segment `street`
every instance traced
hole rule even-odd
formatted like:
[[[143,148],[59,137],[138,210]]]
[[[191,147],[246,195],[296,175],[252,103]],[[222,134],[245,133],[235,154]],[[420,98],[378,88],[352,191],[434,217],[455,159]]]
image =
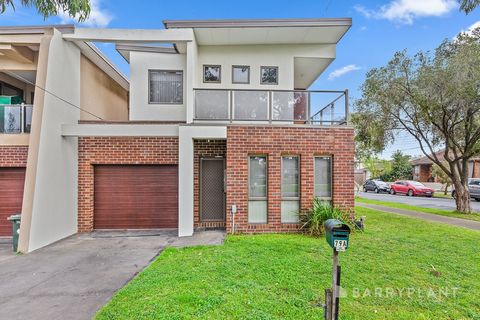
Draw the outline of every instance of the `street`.
[[[376,200],[393,202],[405,204],[422,207],[429,208],[449,210],[455,210],[456,207],[454,199],[433,198],[421,197],[410,197],[403,195],[393,195],[381,193],[379,194],[372,192],[364,193],[366,192],[358,192],[357,195],[363,198]],[[474,212],[480,212],[480,202],[473,200],[471,202],[471,207]]]

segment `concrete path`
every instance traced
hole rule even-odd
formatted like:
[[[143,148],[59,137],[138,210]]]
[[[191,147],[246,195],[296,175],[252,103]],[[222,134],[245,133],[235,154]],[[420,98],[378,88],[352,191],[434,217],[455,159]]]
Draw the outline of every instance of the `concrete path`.
[[[355,205],[384,212],[398,214],[418,218],[430,221],[443,223],[455,226],[457,226],[469,229],[480,231],[480,222],[469,220],[445,216],[414,211],[383,206],[379,205],[356,202]]]
[[[384,201],[400,203],[416,206],[428,208],[448,210],[452,211],[456,209],[456,205],[453,199],[438,198],[418,197],[410,197],[403,195],[393,195],[381,193],[379,194],[372,192],[364,193],[366,192],[359,192],[355,193],[360,197],[370,199]],[[472,211],[476,212],[480,212],[480,202],[473,200],[472,199],[470,203]]]
[[[11,240],[1,239],[0,244],[0,319],[91,319],[99,308],[108,302],[113,294],[143,269],[167,246],[175,246],[179,247],[195,245],[222,244],[225,236],[224,232],[218,231],[197,232],[193,237],[178,238],[175,231],[150,231],[148,232],[105,232],[76,235],[26,255],[15,255],[11,250]]]

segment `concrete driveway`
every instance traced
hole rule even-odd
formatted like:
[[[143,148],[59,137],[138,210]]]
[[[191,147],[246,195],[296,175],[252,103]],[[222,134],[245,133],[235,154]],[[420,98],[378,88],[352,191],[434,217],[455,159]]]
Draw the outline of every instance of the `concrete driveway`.
[[[192,237],[178,238],[175,231],[151,231],[147,232],[110,232],[76,235],[26,255],[16,255],[11,252],[11,244],[9,239],[0,239],[0,319],[91,319],[99,308],[109,301],[112,295],[144,268],[167,246],[184,246],[223,243],[224,233],[219,231],[198,232]]]
[[[398,195],[382,194],[384,193],[377,194],[373,192],[358,192],[357,195],[363,198],[385,201],[394,202],[411,205],[428,208],[440,209],[449,210],[455,210],[456,208],[455,201],[452,199],[434,198],[420,197],[410,197],[403,195]],[[474,212],[480,212],[480,202],[473,200],[471,202],[471,207]]]

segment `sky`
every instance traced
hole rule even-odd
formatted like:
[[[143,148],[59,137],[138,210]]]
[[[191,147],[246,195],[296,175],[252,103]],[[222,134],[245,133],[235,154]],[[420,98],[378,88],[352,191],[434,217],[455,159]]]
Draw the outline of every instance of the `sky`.
[[[301,0],[292,1],[276,0],[240,0],[169,1],[161,0],[152,1],[102,0],[91,0],[92,10],[90,17],[86,22],[77,26],[92,27],[153,29],[163,28],[162,20],[187,19],[273,18],[328,18],[351,17],[354,24],[337,46],[337,58],[310,88],[320,90],[338,90],[349,89],[352,101],[361,96],[360,87],[364,80],[366,72],[371,68],[384,66],[392,57],[395,52],[406,49],[408,53],[413,54],[421,50],[426,51],[434,49],[446,38],[453,38],[459,33],[480,25],[480,8],[467,15],[459,11],[457,2],[453,0]],[[0,16],[0,26],[75,23],[66,16],[62,15],[45,20],[32,8],[25,8],[17,3],[15,12],[11,9]],[[420,155],[421,151],[413,138],[406,135],[399,135],[394,145],[390,146],[381,155],[388,160],[396,149],[413,156]],[[117,53],[112,44],[98,44],[99,48],[128,76],[130,67]]]

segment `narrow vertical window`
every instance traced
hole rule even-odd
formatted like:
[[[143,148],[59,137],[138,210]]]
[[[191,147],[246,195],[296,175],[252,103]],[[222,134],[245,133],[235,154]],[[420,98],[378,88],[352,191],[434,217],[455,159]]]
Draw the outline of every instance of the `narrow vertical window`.
[[[153,70],[149,70],[149,103],[154,104],[183,104],[183,71]]]
[[[332,196],[332,184],[331,161],[331,157],[315,157],[314,179],[315,197],[325,200],[331,200]]]
[[[249,159],[249,193],[248,216],[248,223],[267,223],[267,158],[264,156],[251,156]]]
[[[283,156],[281,166],[282,174],[282,179],[281,190],[282,194],[281,211],[281,223],[298,223],[298,214],[300,205],[299,202],[299,156]]]

